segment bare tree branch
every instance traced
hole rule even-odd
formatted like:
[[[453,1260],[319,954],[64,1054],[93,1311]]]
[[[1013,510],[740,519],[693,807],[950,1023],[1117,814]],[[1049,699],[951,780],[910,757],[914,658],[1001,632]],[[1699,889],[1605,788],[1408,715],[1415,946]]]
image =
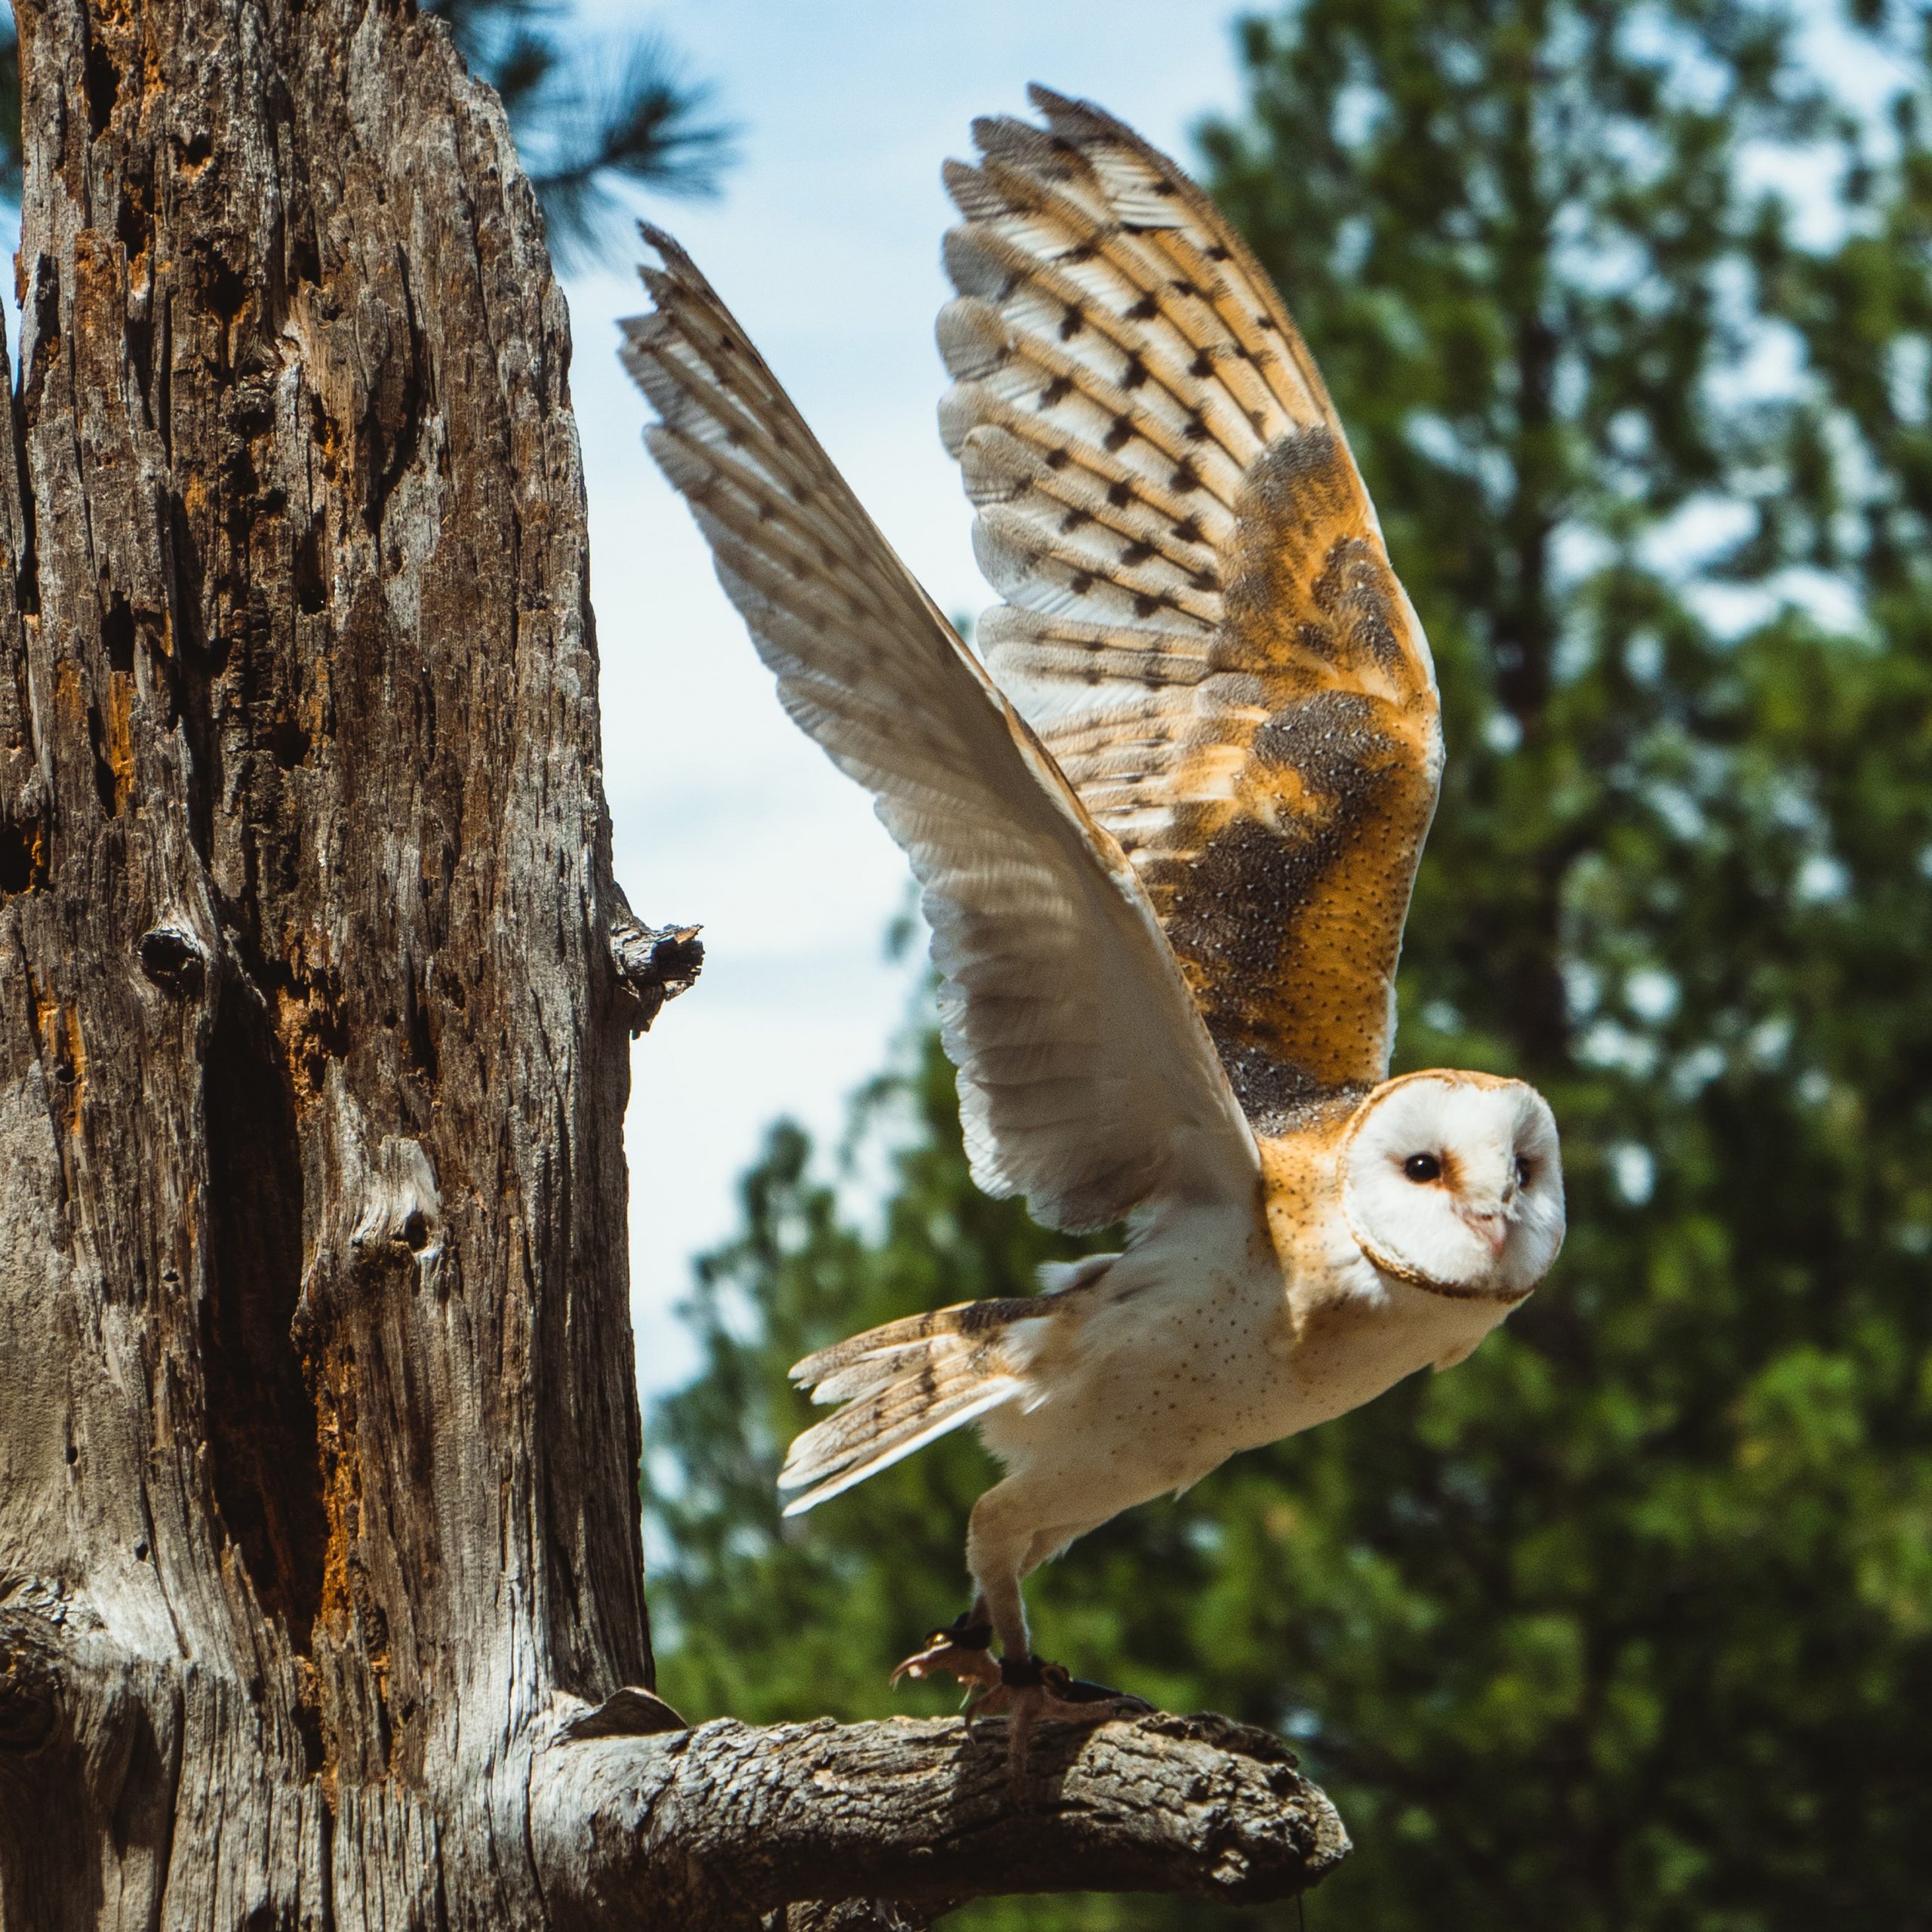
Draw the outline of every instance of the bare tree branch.
[[[548,1927],[719,1932],[917,1932],[971,1897],[1020,1892],[1144,1890],[1251,1903],[1287,1897],[1320,1881],[1349,1849],[1340,1817],[1276,1738],[1220,1717],[1156,1715],[1090,1730],[1051,1724],[1035,1729],[1017,1765],[1006,1721],[894,1721],[841,1727],[829,1720],[760,1728],[724,1719],[691,1730],[653,1692],[626,1687],[596,1707],[574,1703],[569,1716],[540,1714],[509,1746],[504,1786],[528,1792],[530,1844]],[[74,1820],[104,1816],[123,1799],[139,1722],[124,1666],[85,1606],[36,1579],[0,1577],[0,1794],[28,1783],[60,1792]],[[29,1879],[16,1898],[57,1898],[74,1881],[66,1860],[10,1837],[0,1823],[0,1854]]]
[[[888,1900],[941,1906],[983,1895],[1020,1892],[1146,1890],[1246,1902],[1282,1899],[1313,1885],[1347,1853],[1346,1832],[1324,1794],[1298,1774],[1292,1754],[1268,1734],[1217,1717],[1155,1715],[1091,1730],[1055,1725],[1035,1730],[1019,1775],[1009,1761],[1006,1722],[905,1720],[841,1727],[829,1721],[756,1729],[726,1719],[677,1734],[567,1743],[540,1755],[534,1770],[533,1838],[553,1910],[568,1896],[586,1926],[747,1927],[792,1902]],[[822,1912],[787,1916],[786,1928],[854,1921]]]

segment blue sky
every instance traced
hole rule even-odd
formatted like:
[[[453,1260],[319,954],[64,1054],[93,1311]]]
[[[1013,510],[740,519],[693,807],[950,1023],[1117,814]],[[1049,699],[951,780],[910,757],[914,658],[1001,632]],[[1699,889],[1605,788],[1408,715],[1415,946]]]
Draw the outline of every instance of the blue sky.
[[[694,1360],[672,1312],[688,1287],[689,1257],[731,1229],[736,1182],[771,1119],[789,1113],[825,1137],[836,1134],[848,1092],[880,1066],[911,995],[909,968],[885,961],[884,930],[906,902],[907,872],[858,789],[835,773],[784,718],[686,514],[653,472],[639,440],[645,409],[616,364],[617,319],[641,306],[634,278],[614,270],[571,277],[574,397],[588,480],[607,769],[619,875],[641,917],[703,922],[709,952],[705,978],[635,1047],[630,1118],[632,1263],[641,1376],[647,1394],[683,1380]],[[974,115],[1023,112],[1029,79],[1097,100],[1186,161],[1189,131],[1203,112],[1239,102],[1229,10],[1128,0],[1101,6],[1008,0],[915,6],[855,0],[807,8],[759,0],[681,0],[648,14],[592,6],[578,16],[591,34],[661,27],[740,130],[738,161],[715,203],[639,202],[679,236],[725,296],[890,538],[946,610],[975,611],[991,600],[972,563],[968,509],[934,424],[943,381],[931,324],[946,291],[938,254],[949,210],[939,181],[943,158],[968,153]]]

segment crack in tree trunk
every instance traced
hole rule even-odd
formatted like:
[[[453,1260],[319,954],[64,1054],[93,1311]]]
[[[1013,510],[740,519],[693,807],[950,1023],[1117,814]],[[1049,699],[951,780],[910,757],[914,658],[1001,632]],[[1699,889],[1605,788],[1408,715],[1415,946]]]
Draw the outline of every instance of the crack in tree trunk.
[[[1229,1896],[1277,1896],[1315,1880],[1342,1850],[1340,1825],[1270,1740],[1172,1719],[1040,1743],[1023,1788],[952,1726],[681,1727],[652,1696],[635,1482],[641,1450],[625,1254],[626,1038],[697,974],[696,929],[645,926],[611,879],[567,318],[499,106],[465,76],[441,26],[389,0],[21,0],[26,149],[21,367],[0,487],[0,1927],[82,1928],[749,1924],[802,1900],[948,1897],[1029,1886],[1149,1884]]]

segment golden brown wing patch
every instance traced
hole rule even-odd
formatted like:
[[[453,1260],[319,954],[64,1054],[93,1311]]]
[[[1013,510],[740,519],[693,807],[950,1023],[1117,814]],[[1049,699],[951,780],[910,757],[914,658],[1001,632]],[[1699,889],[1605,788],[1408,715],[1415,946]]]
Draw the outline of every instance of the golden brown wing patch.
[[[947,260],[961,296],[941,314],[940,340],[955,380],[941,423],[978,511],[975,541],[986,574],[1008,601],[982,621],[987,663],[1143,878],[1244,1108],[1259,1128],[1314,1093],[1383,1076],[1391,1038],[1393,974],[1417,861],[1433,809],[1441,758],[1436,701],[1426,642],[1389,565],[1374,515],[1318,374],[1266,277],[1209,201],[1167,159],[1098,109],[1034,89],[1047,128],[1003,119],[975,125],[983,162],[947,175],[965,220],[948,236]]]
[[[1374,531],[1364,526],[1353,468],[1328,431],[1318,429],[1275,443],[1258,462],[1243,497],[1225,628],[1213,660],[1233,679],[1252,681],[1254,703],[1219,709],[1209,743],[1189,746],[1170,775],[1171,831],[1140,855],[1140,870],[1250,1118],[1269,1117],[1318,1088],[1380,1080],[1386,1073],[1392,1029],[1393,980],[1415,869],[1434,809],[1440,766],[1439,724],[1432,685],[1415,677],[1412,618]]]

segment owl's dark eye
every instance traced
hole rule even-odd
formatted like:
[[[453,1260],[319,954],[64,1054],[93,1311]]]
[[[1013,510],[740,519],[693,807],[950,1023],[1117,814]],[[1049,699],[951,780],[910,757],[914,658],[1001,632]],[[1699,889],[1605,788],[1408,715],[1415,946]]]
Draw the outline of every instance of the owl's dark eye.
[[[1441,1174],[1441,1165],[1438,1156],[1426,1153],[1418,1153],[1409,1156],[1404,1163],[1404,1174],[1413,1183],[1426,1183],[1439,1180]]]
[[[1515,1165],[1516,1180],[1519,1187],[1527,1188],[1531,1185],[1535,1170],[1533,1164],[1527,1157],[1520,1155],[1516,1157]]]

